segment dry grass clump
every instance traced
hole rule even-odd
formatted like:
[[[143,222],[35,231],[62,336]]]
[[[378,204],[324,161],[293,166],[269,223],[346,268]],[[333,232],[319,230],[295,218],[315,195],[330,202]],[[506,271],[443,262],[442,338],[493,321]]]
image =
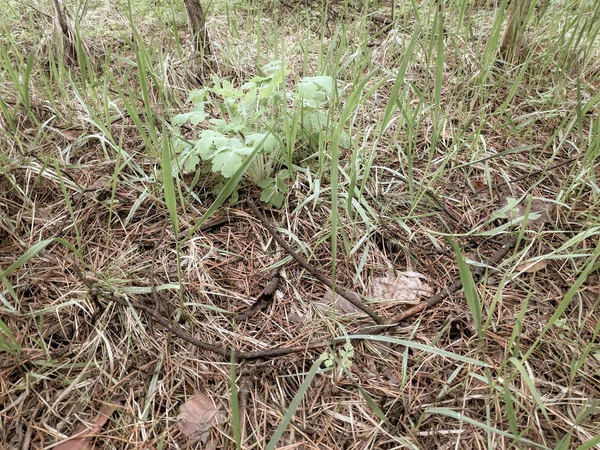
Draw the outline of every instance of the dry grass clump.
[[[49,55],[33,68],[28,102],[10,75],[1,80],[0,189],[0,345],[0,446],[13,449],[46,448],[65,441],[107,407],[116,409],[92,439],[97,448],[235,448],[238,431],[242,448],[354,449],[377,448],[573,448],[598,445],[600,380],[597,175],[598,99],[598,59],[583,61],[577,77],[547,56],[560,51],[533,31],[531,39],[541,46],[520,66],[489,63],[485,38],[467,35],[452,11],[448,16],[443,62],[436,64],[435,9],[419,15],[396,6],[397,21],[410,27],[387,29],[349,7],[347,36],[325,8],[315,17],[328,24],[332,33],[312,32],[313,20],[285,3],[273,13],[261,4],[250,2],[234,12],[215,6],[208,24],[222,72],[241,83],[257,73],[258,61],[275,59],[278,44],[295,75],[339,70],[342,98],[368,72],[373,94],[361,101],[345,126],[354,144],[335,159],[322,147],[295,167],[284,209],[262,211],[293,250],[337,284],[366,296],[375,278],[411,271],[424,274],[432,291],[439,292],[459,281],[467,287],[384,333],[353,339],[373,323],[365,314],[343,314],[326,299],[326,287],[293,260],[244,201],[223,205],[201,229],[196,226],[215,199],[211,176],[181,177],[176,194],[179,229],[175,230],[165,198],[161,142],[169,137],[170,112],[178,113],[192,85],[186,76],[185,48],[167,25],[146,18],[140,26],[137,46],[114,47],[91,85],[78,68],[67,71]],[[202,443],[194,442],[177,426],[180,409],[197,391],[209,397],[224,419],[210,425]],[[384,320],[396,317],[411,306],[403,299],[362,299]],[[512,198],[522,199],[520,213],[542,213],[542,219],[514,224],[498,213]],[[487,5],[467,4],[483,36],[494,34],[493,12]],[[235,315],[248,310],[272,280],[278,265],[279,287],[253,316],[237,320]],[[477,285],[469,286],[451,242],[457,242],[470,268],[487,267]],[[228,351],[253,352],[285,348],[296,350],[281,356],[236,359],[233,370]],[[518,244],[500,261],[489,261],[514,235]],[[407,56],[406,47],[417,27],[424,31],[416,51]],[[380,130],[391,96],[399,100],[387,128]],[[405,81],[395,90],[394,79],[404,58],[408,58]],[[307,386],[315,363],[325,351],[328,360]],[[240,199],[259,197],[255,187],[241,186]],[[281,422],[287,425],[279,441],[268,447]],[[206,350],[193,339],[217,346],[222,352]],[[164,43],[144,53],[139,43]],[[90,10],[91,17],[101,17],[104,4]],[[102,29],[90,48],[102,48]],[[352,343],[353,356],[342,353],[346,342]],[[331,180],[332,165],[337,165],[339,180]],[[0,43],[18,54],[9,39]],[[298,407],[287,413],[300,391]],[[106,22],[123,20],[108,13]],[[470,308],[475,297],[479,313]]]

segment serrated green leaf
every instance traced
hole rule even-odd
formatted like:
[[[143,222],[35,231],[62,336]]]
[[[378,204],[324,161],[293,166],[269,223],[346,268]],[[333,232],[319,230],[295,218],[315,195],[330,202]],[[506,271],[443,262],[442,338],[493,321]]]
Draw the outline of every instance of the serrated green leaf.
[[[186,151],[188,151],[193,148],[191,145],[181,139],[177,138],[176,138],[172,140],[172,144],[173,148],[176,153],[182,153]]]
[[[243,102],[248,105],[252,104],[256,101],[257,95],[257,93],[255,89],[252,89],[248,91],[243,98]]]
[[[207,88],[202,88],[200,89],[192,90],[189,95],[186,101],[189,103],[189,102],[193,103],[197,103],[202,102],[205,98],[207,92]]]
[[[236,96],[236,91],[231,83],[227,80],[223,80],[222,85],[222,87],[217,87],[213,88],[213,92],[218,95],[224,98],[225,99],[231,98]]]
[[[278,175],[275,180],[275,185],[278,191],[284,193],[288,191],[288,186],[286,182],[287,178],[280,178]]]
[[[280,142],[275,135],[271,134],[269,134],[265,140],[263,146],[263,150],[267,153],[271,153],[280,148]]]
[[[183,165],[185,173],[186,172],[192,172],[196,171],[197,168],[200,162],[200,161],[199,157],[195,154],[192,153],[187,156]]]
[[[276,192],[271,196],[270,201],[270,202],[275,208],[279,208],[278,209],[282,207],[284,202],[284,197],[281,193],[277,192]]]
[[[213,172],[219,172],[226,178],[230,178],[241,166],[243,161],[242,157],[238,153],[231,149],[226,149],[214,155],[212,162],[212,166]]]
[[[331,76],[319,75],[321,76],[308,77],[304,79],[318,86],[320,91],[321,90],[329,94],[332,92],[333,83],[333,79]]]
[[[267,84],[265,85],[259,89],[258,96],[259,99],[265,99],[271,97],[275,88],[276,87],[272,84]]]
[[[244,143],[240,139],[236,138],[228,138],[225,143],[221,145],[217,145],[217,153],[224,150],[231,149],[235,151],[244,147]],[[219,143],[221,143],[220,140]]]
[[[272,196],[275,192],[275,191],[272,185],[266,184],[266,186],[260,186],[263,187],[261,194],[260,200],[266,203],[269,202]]]
[[[288,179],[291,175],[291,173],[289,169],[282,169],[276,174],[277,178],[284,180],[284,179]]]
[[[265,137],[265,133],[253,133],[246,136],[245,141],[246,145],[254,146],[256,143],[260,143]]]
[[[317,107],[322,106],[328,101],[328,98],[332,91],[333,83],[333,79],[328,76],[317,76],[315,77],[306,77],[300,81],[298,89],[299,94],[303,101],[304,106],[315,110]]]
[[[214,139],[212,137],[204,136],[198,140],[194,146],[194,148],[203,159],[209,159],[213,155],[212,143]]]
[[[254,133],[246,136],[245,142],[246,146],[249,146],[253,149],[258,145],[262,143],[262,150],[266,153],[271,153],[275,150],[280,148],[280,144],[279,140],[276,136],[271,133],[267,134],[268,133]]]
[[[270,187],[274,184],[274,180],[271,178],[265,178],[260,182],[258,186],[264,189],[266,189]]]
[[[204,159],[209,159],[213,157],[214,153],[214,148],[219,148],[227,146],[228,142],[228,139],[220,133],[212,130],[204,130],[201,134],[199,139],[194,146],[194,150]]]
[[[315,98],[317,91],[317,86],[313,83],[307,82],[304,80],[302,80],[299,86],[298,90],[301,97],[305,102],[309,102]]]
[[[306,118],[308,121],[308,128],[312,131],[322,131],[327,124],[327,117],[323,113],[319,112],[315,112],[307,114]]]
[[[214,125],[214,127],[218,129],[222,129],[226,127],[228,124],[226,120],[222,119],[219,119],[213,118],[209,121]]]
[[[188,121],[193,125],[197,125],[205,120],[208,116],[208,114],[203,111],[193,111],[189,113]]]
[[[286,67],[284,62],[280,60],[277,60],[270,62],[263,66],[262,69],[266,74],[272,75],[278,73],[282,73],[286,75],[290,72],[289,71]]]
[[[172,118],[171,123],[174,126],[180,126],[184,124],[188,119],[189,117],[189,113],[183,113],[177,115]]]

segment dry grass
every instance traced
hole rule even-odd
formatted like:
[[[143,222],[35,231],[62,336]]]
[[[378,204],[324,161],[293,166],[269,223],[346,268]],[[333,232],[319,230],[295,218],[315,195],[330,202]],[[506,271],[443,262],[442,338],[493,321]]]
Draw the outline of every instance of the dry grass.
[[[266,214],[303,256],[327,275],[335,268],[337,283],[363,294],[371,278],[404,269],[424,273],[437,292],[459,277],[456,256],[442,235],[454,234],[471,260],[491,255],[504,243],[504,235],[465,235],[487,221],[507,196],[528,193],[555,203],[550,223],[525,231],[520,246],[486,275],[476,289],[483,303],[484,334],[481,340],[462,292],[393,331],[392,336],[484,362],[485,366],[473,365],[429,350],[367,340],[353,341],[355,352],[351,369],[337,365],[315,376],[277,448],[295,449],[436,448],[575,448],[600,434],[599,280],[596,262],[557,322],[552,317],[582,272],[599,244],[595,229],[600,211],[593,174],[598,175],[598,161],[586,159],[586,143],[598,118],[597,103],[566,136],[555,136],[577,103],[576,80],[534,72],[500,112],[515,79],[506,67],[484,77],[495,88],[483,97],[473,81],[482,73],[474,44],[459,41],[447,57],[441,94],[447,119],[438,145],[431,147],[432,121],[422,109],[416,128],[409,134],[398,115],[382,140],[365,133],[383,118],[393,80],[360,107],[354,122],[363,165],[372,155],[369,177],[356,211],[341,209],[336,262],[331,259],[331,192],[319,192],[314,183],[314,167],[296,172],[285,209]],[[227,312],[244,311],[268,283],[271,266],[286,255],[244,203],[221,208],[216,216],[230,219],[224,225],[194,234],[179,247],[163,197],[158,153],[149,153],[135,120],[126,113],[105,129],[120,147],[119,159],[92,118],[69,85],[51,87],[55,99],[36,81],[31,94],[37,125],[12,92],[13,82],[1,79],[0,94],[17,114],[0,122],[0,273],[37,243],[49,238],[55,241],[8,276],[0,317],[21,347],[0,360],[0,444],[7,449],[49,448],[92,419],[105,404],[122,403],[94,442],[98,448],[233,448],[230,361],[176,337],[142,313],[99,298],[100,309],[74,270],[83,261],[87,278],[123,298],[154,307],[199,340],[247,351],[304,345],[357,332],[370,321],[359,315],[342,315],[321,300],[326,289],[292,260],[281,267],[282,280],[273,302],[254,317],[238,323]],[[236,365],[243,448],[265,448],[322,348],[269,359],[241,361]],[[256,73],[255,55],[269,52],[256,46],[256,10],[239,8],[235,34],[228,15],[220,10],[208,22],[221,59],[220,73],[242,81]],[[312,34],[316,46],[304,54],[306,17],[283,6],[278,17],[260,12],[265,36],[276,26],[285,40],[293,73],[312,74],[319,63],[320,36]],[[206,445],[191,443],[176,426],[179,407],[198,390],[222,405],[228,419],[213,428]],[[153,111],[175,111],[191,86],[173,40],[164,36],[164,60],[154,62],[173,93],[168,103],[157,89],[150,92]],[[377,79],[388,79],[401,60],[406,37],[389,33],[373,38],[372,67],[379,69]],[[180,236],[191,230],[214,199],[202,182],[180,211]],[[415,108],[435,90],[435,64],[412,65],[407,77],[424,96],[409,101]],[[583,91],[599,85],[600,57],[579,73]],[[120,86],[134,82],[125,61],[112,58],[109,66]],[[545,269],[536,273],[518,273],[523,261],[549,254]],[[370,304],[383,317],[394,316],[407,306],[399,302]],[[557,98],[535,104],[536,89],[556,81]],[[148,46],[165,30],[160,25],[143,23]],[[363,48],[359,40],[366,23],[358,21],[348,33],[357,40],[348,50]],[[395,143],[413,141],[410,164]],[[483,161],[491,149],[522,149]],[[100,89],[124,112],[122,98]],[[113,51],[134,60],[131,47]],[[340,168],[349,173],[347,153],[340,158]],[[44,55],[35,71],[50,64]],[[99,15],[114,24],[123,18]],[[347,195],[348,183],[340,183],[339,192]],[[92,48],[102,48],[102,32]],[[462,420],[449,416],[448,411],[460,412]],[[408,177],[419,181],[411,192]],[[337,42],[335,32],[322,42]],[[241,195],[256,195],[250,186]],[[549,169],[573,157],[573,162]],[[412,15],[398,19],[410,24]]]

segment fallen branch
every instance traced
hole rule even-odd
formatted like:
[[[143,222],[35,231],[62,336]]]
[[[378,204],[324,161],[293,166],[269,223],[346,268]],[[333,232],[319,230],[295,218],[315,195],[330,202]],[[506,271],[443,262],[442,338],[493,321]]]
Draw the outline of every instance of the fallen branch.
[[[115,303],[126,308],[133,308],[137,311],[141,311],[145,313],[171,333],[185,341],[199,348],[225,357],[229,359],[233,351],[237,360],[245,360],[275,357],[321,347],[330,344],[327,342],[319,342],[300,347],[278,348],[251,352],[239,351],[235,349],[220,345],[208,343],[196,338],[163,316],[154,308],[150,306],[140,304],[132,300],[127,301],[94,285],[84,276],[80,268],[75,264],[73,268],[77,276],[80,280],[88,289],[91,295],[98,296]]]
[[[294,251],[270,224],[251,199],[249,199],[249,204],[258,219],[278,243],[283,247],[285,251],[297,261],[301,267],[308,271],[311,275],[333,291],[339,294],[360,310],[369,316],[376,324],[381,325],[385,323],[384,319],[380,317],[373,311],[363,304],[358,294],[335,284],[321,273],[313,266],[307,262],[304,258]]]
[[[132,307],[137,310],[144,312],[174,335],[199,348],[222,356],[229,359],[233,350],[237,360],[246,360],[277,357],[295,353],[337,345],[337,340],[319,341],[300,346],[275,348],[251,352],[241,351],[224,346],[208,343],[196,338],[163,316],[155,309],[149,306],[139,304],[133,301],[126,301],[111,293],[98,288],[85,278],[79,267],[75,264],[74,269],[76,274],[89,290],[92,295],[99,296],[127,308]],[[439,303],[462,288],[462,281],[458,277],[453,283],[427,300],[407,310],[390,320],[375,326],[369,326],[359,330],[354,334],[381,334],[398,326],[408,319]],[[518,241],[518,237],[514,236],[499,249],[489,260],[489,264],[497,264],[515,247]],[[480,282],[485,271],[484,267],[479,266],[472,271],[473,278],[476,284]],[[266,293],[270,291],[271,283],[262,291]],[[293,256],[289,250],[286,243],[284,248]],[[270,281],[275,284],[275,277]],[[278,235],[272,233],[277,240]],[[253,305],[248,312],[254,308]]]
[[[232,317],[238,321],[250,318],[259,312],[264,306],[272,301],[275,293],[279,286],[280,283],[279,266],[271,271],[270,276],[270,281],[264,289],[259,295],[253,305],[245,311],[236,314]]]

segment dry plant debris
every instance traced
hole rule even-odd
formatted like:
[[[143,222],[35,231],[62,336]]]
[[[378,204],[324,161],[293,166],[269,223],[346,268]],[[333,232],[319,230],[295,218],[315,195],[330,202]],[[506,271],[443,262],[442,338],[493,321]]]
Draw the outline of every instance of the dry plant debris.
[[[419,302],[423,297],[428,298],[434,294],[433,288],[425,282],[426,276],[417,272],[401,272],[394,276],[375,277],[369,281],[369,287],[368,294],[371,298],[383,300],[389,300],[397,302],[401,304],[414,304]]]
[[[540,271],[546,268],[548,263],[547,262],[543,260],[538,260],[540,261],[536,261],[525,263],[520,265],[515,268],[515,271],[525,273],[533,273],[539,271]]]
[[[374,277],[367,280],[368,287],[366,296],[370,301],[384,304],[389,308],[395,305],[399,307],[402,305],[415,305],[434,294],[433,288],[425,282],[428,277],[416,272],[400,272],[399,274],[380,277]],[[323,297],[322,302],[326,304],[332,304],[337,311],[344,314],[358,313],[362,311],[351,303],[341,295],[337,294],[333,302],[333,292],[328,286]]]
[[[196,392],[193,397],[189,399],[181,406],[179,415],[177,417],[179,428],[184,435],[190,437],[193,442],[199,442],[206,445],[210,432],[211,428],[225,421],[226,415],[222,409],[222,405],[218,404],[208,396],[200,392]]]
[[[55,446],[54,449],[59,450],[93,450],[92,440],[93,440],[115,411],[122,403],[118,401],[113,404],[105,406],[89,424],[86,424],[76,430],[71,437]]]

